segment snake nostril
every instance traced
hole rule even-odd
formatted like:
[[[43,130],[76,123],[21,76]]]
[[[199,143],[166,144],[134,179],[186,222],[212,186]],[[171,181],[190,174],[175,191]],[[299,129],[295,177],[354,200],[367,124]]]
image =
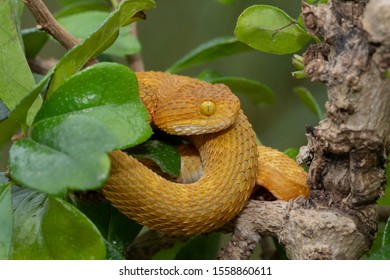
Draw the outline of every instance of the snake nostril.
[[[203,115],[208,116],[213,115],[216,111],[216,106],[214,102],[210,101],[203,101],[200,105],[200,113]]]

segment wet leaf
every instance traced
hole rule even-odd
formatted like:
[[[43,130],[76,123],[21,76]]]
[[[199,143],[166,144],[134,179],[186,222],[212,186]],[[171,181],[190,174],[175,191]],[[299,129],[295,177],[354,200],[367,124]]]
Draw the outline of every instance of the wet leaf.
[[[53,94],[52,98],[46,101],[36,116],[31,131],[31,138],[20,139],[10,149],[10,173],[13,179],[20,185],[50,194],[59,195],[70,189],[75,190],[95,189],[102,185],[108,176],[110,164],[107,152],[139,144],[149,138],[152,132],[148,122],[149,116],[139,97],[136,76],[127,66],[111,63],[99,63],[80,72],[69,79]]]
[[[107,202],[93,203],[95,202],[76,200],[76,207],[84,213],[98,228],[106,241],[106,246],[108,250],[108,259],[124,259],[123,253],[127,246],[136,238],[143,226],[128,218],[111,205],[112,204]]]
[[[19,189],[14,189],[13,194],[14,218],[14,233],[13,242],[12,259],[28,259],[32,260],[53,259],[105,259],[106,251],[104,241],[96,227],[91,223],[89,219],[78,210],[63,200],[32,191]]]
[[[248,8],[239,16],[234,33],[239,40],[255,49],[268,53],[279,54],[287,54],[296,52],[303,48],[308,43],[312,37],[303,29],[297,24],[295,20],[288,15],[282,10],[274,6],[262,5],[255,5]]]

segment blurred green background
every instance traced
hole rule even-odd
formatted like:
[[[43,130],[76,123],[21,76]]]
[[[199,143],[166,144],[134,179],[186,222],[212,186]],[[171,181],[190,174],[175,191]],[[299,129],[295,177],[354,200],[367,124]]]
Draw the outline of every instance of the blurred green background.
[[[274,105],[260,107],[253,104],[243,96],[239,95],[244,110],[263,144],[282,150],[292,147],[299,147],[306,144],[305,131],[305,125],[316,125],[320,120],[304,106],[292,89],[297,86],[304,86],[309,88],[323,109],[326,97],[325,87],[319,83],[312,83],[306,80],[295,80],[290,73],[295,70],[291,63],[292,55],[271,55],[254,50],[196,67],[181,73],[192,76],[196,76],[205,69],[213,69],[227,76],[235,76],[249,78],[266,84],[275,92],[276,100]],[[300,11],[300,1],[270,0],[255,1],[251,0],[237,0],[231,5],[222,4],[216,0],[156,0],[157,8],[147,12],[147,20],[138,23],[139,38],[142,45],[142,54],[146,70],[165,70],[184,55],[199,45],[218,36],[233,35],[234,28],[238,17],[245,8],[255,4],[267,4],[277,6],[285,11],[294,18],[298,18]],[[44,48],[39,55],[44,58],[61,57],[65,52],[64,48],[52,40]],[[23,28],[33,27],[35,22],[29,11],[25,9],[23,24]],[[45,2],[53,13],[59,10],[58,1],[46,1]],[[2,151],[0,169],[5,169],[7,151]]]

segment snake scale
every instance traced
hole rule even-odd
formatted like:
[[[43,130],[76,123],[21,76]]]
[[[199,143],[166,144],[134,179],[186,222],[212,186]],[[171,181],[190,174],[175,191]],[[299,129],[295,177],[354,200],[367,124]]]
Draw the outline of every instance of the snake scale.
[[[184,179],[193,175],[183,174],[200,168],[191,165],[184,154],[182,162],[182,184],[164,178],[136,159],[121,151],[110,152],[111,164],[110,176],[103,190],[103,194],[117,208],[128,217],[152,229],[174,235],[197,235],[215,230],[236,216],[243,207],[257,184],[266,187],[276,198],[286,200],[302,195],[308,196],[309,190],[306,183],[307,175],[303,169],[281,152],[256,144],[254,131],[240,108],[240,102],[227,86],[220,84],[214,85],[189,77],[158,72],[136,72],[139,85],[140,96],[148,111],[153,125],[170,134],[182,135],[189,139],[199,152],[199,156],[191,154],[188,158],[202,163],[201,171],[197,171],[196,181]]]

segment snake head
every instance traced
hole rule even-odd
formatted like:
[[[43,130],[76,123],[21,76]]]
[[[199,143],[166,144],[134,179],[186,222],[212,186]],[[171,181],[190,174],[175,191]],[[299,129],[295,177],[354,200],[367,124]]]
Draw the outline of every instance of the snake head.
[[[176,135],[194,135],[218,132],[230,126],[236,121],[240,108],[240,104],[239,100],[231,91],[228,87],[222,84],[211,84],[196,80],[196,82],[186,84],[177,89],[177,95],[163,98],[158,103],[156,112],[153,119],[155,125],[168,133]]]

